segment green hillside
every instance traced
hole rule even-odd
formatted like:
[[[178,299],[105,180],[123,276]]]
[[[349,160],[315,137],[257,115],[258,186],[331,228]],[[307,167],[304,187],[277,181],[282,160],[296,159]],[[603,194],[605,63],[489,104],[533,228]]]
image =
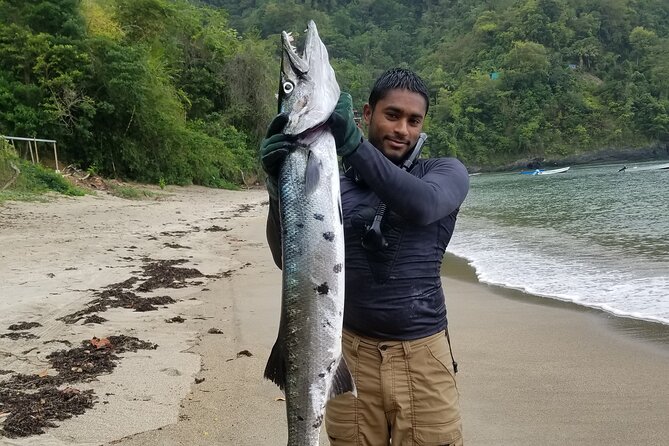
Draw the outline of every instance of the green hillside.
[[[664,0],[424,0],[346,0],[306,1],[222,0],[198,1],[176,0],[0,0],[0,134],[57,139],[63,159],[111,176],[153,182],[231,186],[258,174],[257,145],[274,110],[278,70],[279,33],[284,30],[300,33],[309,19],[314,19],[329,50],[342,89],[352,92],[357,108],[365,102],[374,78],[391,66],[415,68],[428,82],[434,99],[426,126],[431,136],[430,155],[455,155],[469,165],[492,167],[532,157],[560,157],[607,148],[638,148],[669,143],[669,4]]]

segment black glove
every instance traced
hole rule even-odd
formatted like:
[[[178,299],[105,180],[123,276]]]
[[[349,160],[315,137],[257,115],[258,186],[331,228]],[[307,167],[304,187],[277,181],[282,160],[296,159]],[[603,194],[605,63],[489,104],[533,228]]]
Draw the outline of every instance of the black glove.
[[[328,120],[330,128],[335,139],[338,155],[344,157],[348,156],[356,150],[362,141],[362,133],[355,121],[352,106],[352,96],[348,93],[342,92],[334,111]]]
[[[291,135],[286,135],[281,132],[288,121],[288,114],[283,113],[276,116],[269,125],[267,130],[265,139],[262,140],[260,147],[260,154],[262,167],[268,176],[277,177],[279,168],[287,154],[293,149],[295,137]]]
[[[262,140],[260,147],[261,166],[267,175],[266,184],[268,192],[271,198],[277,199],[279,169],[288,153],[294,148],[295,137],[290,135],[285,135],[282,131],[288,121],[288,114],[284,113],[278,115],[272,120],[267,129],[266,138]]]

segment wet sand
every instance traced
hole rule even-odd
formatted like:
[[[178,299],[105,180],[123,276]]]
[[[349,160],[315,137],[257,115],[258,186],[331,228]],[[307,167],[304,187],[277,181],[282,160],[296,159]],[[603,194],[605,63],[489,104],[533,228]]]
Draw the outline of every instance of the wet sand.
[[[611,445],[615,444],[654,445],[669,444],[669,327],[654,323],[616,317],[598,310],[584,308],[569,303],[528,295],[521,292],[478,283],[472,270],[460,259],[448,255],[445,263],[448,274],[445,285],[453,345],[460,368],[459,378],[466,444],[477,445],[509,444],[518,445]]]
[[[78,342],[87,338],[124,334],[158,344],[158,349],[123,353],[114,371],[80,387],[94,390],[99,399],[92,409],[46,430],[46,435],[17,439],[0,438],[2,445],[278,445],[286,443],[284,406],[277,388],[261,376],[278,327],[280,300],[280,273],[273,263],[264,239],[265,195],[263,191],[229,192],[198,188],[177,188],[159,202],[134,202],[107,196],[61,199],[46,204],[32,203],[11,204],[0,209],[0,333],[19,321],[38,321],[43,326],[27,330],[39,339],[0,340],[0,370],[37,374],[47,366],[46,354],[63,346],[43,342],[57,339]],[[459,379],[466,445],[607,445],[614,444],[661,445],[669,438],[669,337],[667,327],[620,318],[556,301],[480,284],[465,263],[448,256],[444,281],[454,351],[460,368]],[[215,277],[194,279],[184,288],[158,289],[146,295],[169,295],[177,302],[146,313],[116,307],[99,314],[109,320],[100,324],[66,324],[56,319],[85,307],[99,289],[138,274],[147,257],[155,260],[186,259],[184,266]],[[185,320],[179,324],[165,322],[177,316]],[[205,231],[215,226],[227,230]]]

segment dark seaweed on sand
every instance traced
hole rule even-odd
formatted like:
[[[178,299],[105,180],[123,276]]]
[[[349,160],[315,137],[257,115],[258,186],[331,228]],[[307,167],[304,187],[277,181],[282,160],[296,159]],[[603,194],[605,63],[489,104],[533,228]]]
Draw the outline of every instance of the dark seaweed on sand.
[[[102,374],[110,373],[120,359],[116,353],[133,352],[142,349],[155,349],[158,345],[131,337],[122,335],[109,337],[102,340],[96,339],[83,341],[80,347],[54,352],[47,356],[52,368],[57,371],[56,375],[39,374],[35,375],[17,374],[2,382],[0,388],[0,413],[9,413],[0,430],[0,436],[13,437],[20,437],[45,433],[43,428],[56,426],[55,421],[61,421],[83,413],[95,403],[96,398],[92,390],[83,391],[69,386],[78,383],[92,381]]]

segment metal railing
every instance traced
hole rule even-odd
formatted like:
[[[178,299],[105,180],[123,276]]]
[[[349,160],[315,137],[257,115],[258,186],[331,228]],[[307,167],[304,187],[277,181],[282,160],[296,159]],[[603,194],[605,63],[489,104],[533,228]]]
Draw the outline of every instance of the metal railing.
[[[58,141],[54,140],[35,138],[31,138],[11,136],[0,135],[0,138],[4,139],[10,142],[15,149],[16,149],[14,141],[25,141],[28,143],[28,147],[32,163],[39,163],[39,154],[37,148],[37,142],[52,144],[53,146],[54,155],[56,172],[59,172],[57,149],[56,142]]]

